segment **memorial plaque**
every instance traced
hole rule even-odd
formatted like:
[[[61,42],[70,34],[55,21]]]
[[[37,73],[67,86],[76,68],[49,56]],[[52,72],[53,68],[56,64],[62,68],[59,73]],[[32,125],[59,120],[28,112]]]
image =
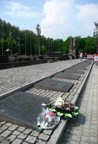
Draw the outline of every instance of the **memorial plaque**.
[[[41,104],[44,103],[49,103],[49,98],[41,97],[41,96],[28,93],[24,92],[19,92],[1,100],[0,101],[0,119],[7,120],[13,123],[14,123],[28,127],[32,128],[37,129],[36,123],[37,121],[37,117],[40,112],[42,112],[42,108]]]
[[[70,73],[79,74],[83,74],[84,72],[84,71],[72,68],[65,70],[65,73]]]
[[[83,71],[87,68],[85,66],[82,65],[76,66],[70,69],[75,69],[81,71]]]
[[[64,92],[67,92],[71,89],[74,84],[73,83],[60,81],[51,79],[46,79],[42,81],[35,85],[36,88],[46,89],[47,90],[52,90]]]
[[[85,61],[83,62],[82,62],[78,64],[71,68],[73,68],[79,70],[85,70],[91,63],[91,61]]]
[[[55,75],[56,78],[62,78],[65,79],[63,78],[67,79],[78,80],[80,76],[80,75],[70,73],[62,72]]]

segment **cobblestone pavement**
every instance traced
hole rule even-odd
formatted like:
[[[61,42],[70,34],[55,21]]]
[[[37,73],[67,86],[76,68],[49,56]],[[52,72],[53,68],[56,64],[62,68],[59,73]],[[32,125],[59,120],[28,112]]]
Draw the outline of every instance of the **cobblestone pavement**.
[[[18,68],[3,70],[0,71],[0,81],[1,85],[0,87],[1,93],[3,93],[12,89],[16,87],[20,87],[31,82],[34,82],[38,80],[53,74],[63,70],[72,66],[78,63],[80,63],[80,60],[74,60],[70,61],[64,61],[60,62],[43,64],[39,65],[35,65],[26,67],[22,67]],[[34,144],[32,143],[41,144],[47,144],[47,143],[51,136],[53,132],[52,130],[45,130],[41,133],[31,128],[27,128],[23,126],[20,126],[16,124],[12,124],[11,122],[5,121],[0,121],[0,144]],[[85,78],[86,72],[80,77],[79,81],[74,81],[74,86],[70,93],[66,93],[51,91],[43,91],[39,89],[39,91],[34,88],[32,88],[29,92],[29,90],[26,92],[37,94],[41,94],[41,95],[46,97],[48,96],[52,96],[54,97],[58,95],[59,96],[61,96],[65,98],[68,94],[69,95],[69,99],[71,100],[73,96],[79,88],[84,78]],[[94,114],[91,114],[95,117],[94,118],[92,121],[92,130],[94,127],[95,122],[97,122],[95,113],[96,115],[95,111]],[[81,116],[84,110],[86,113],[86,109],[85,107],[87,103],[85,103],[81,112]],[[56,138],[59,131],[60,129],[59,128],[57,129]],[[89,99],[88,107],[89,105],[90,107],[91,102]],[[88,108],[88,114],[90,113],[91,109]],[[93,89],[92,89],[89,88],[91,92],[91,89],[94,95]],[[84,117],[81,119],[80,119],[82,122]],[[95,110],[95,108],[93,105],[93,109]],[[97,79],[95,79],[96,81],[97,83]],[[96,101],[97,100],[93,101],[96,102]],[[93,130],[92,133],[93,135]],[[51,144],[53,143],[48,143]],[[97,89],[96,90],[97,92]],[[88,101],[88,98],[87,99]],[[90,119],[89,120],[90,122]]]
[[[80,62],[80,60],[78,59],[76,60],[69,61],[67,60],[68,61],[63,61],[51,63],[48,63],[36,65],[21,67],[8,69],[2,70],[0,70],[0,94],[1,94],[10,90],[14,88],[20,87],[31,82],[36,82],[36,81],[46,77],[55,73],[63,70],[67,68]]]
[[[95,67],[93,66],[90,76],[88,80],[85,88],[83,93],[81,94],[81,98],[78,103],[79,107],[79,113],[80,113],[78,117],[73,120],[69,121],[68,124],[67,129],[66,129],[62,138],[62,142],[59,144],[98,144],[98,67]]]

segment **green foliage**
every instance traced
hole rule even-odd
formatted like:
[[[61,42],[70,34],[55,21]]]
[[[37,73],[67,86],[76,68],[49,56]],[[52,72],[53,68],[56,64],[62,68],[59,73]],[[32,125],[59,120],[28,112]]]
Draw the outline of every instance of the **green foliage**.
[[[39,53],[44,54],[46,53],[44,52],[58,52],[69,53],[69,48],[70,38],[69,36],[66,40],[58,39],[48,38],[50,37],[46,38],[46,37],[42,35],[41,37],[41,29],[39,24],[37,24],[36,29],[37,34],[36,35],[33,31],[27,30],[20,30],[19,27],[13,26],[9,23],[7,23],[4,21],[0,19],[0,55],[2,55],[2,46],[3,48],[3,54],[6,55],[6,53],[5,51],[7,48],[12,49],[12,54],[19,53],[17,54],[26,55],[38,55]],[[76,51],[78,56],[80,50],[83,50],[81,51],[86,52],[92,54],[96,52],[96,50],[98,43],[98,39],[96,39],[93,37],[87,36],[89,37],[83,38],[82,38],[79,36],[77,36],[76,39]]]
[[[40,51],[42,52],[40,53],[44,55],[46,51],[46,49],[44,45],[42,45]]]
[[[70,40],[69,36],[63,43],[63,53],[69,53],[69,48]]]

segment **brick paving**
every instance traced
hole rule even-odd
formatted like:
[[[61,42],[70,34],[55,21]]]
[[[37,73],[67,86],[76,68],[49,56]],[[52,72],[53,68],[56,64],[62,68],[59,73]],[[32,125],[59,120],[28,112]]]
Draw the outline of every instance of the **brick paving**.
[[[78,102],[79,109],[79,113],[80,113],[78,117],[73,120],[70,120],[68,123],[67,127],[61,140],[60,144],[98,144],[98,67],[93,66],[90,76],[85,87],[83,93],[79,96],[81,96]]]
[[[1,70],[0,73],[1,85],[0,90],[1,94],[2,94],[14,88],[23,86],[24,85],[33,82],[38,81],[38,80],[49,76],[53,74],[61,71],[74,65],[81,62],[79,61],[81,60],[74,60],[70,61],[65,61],[53,63],[49,63],[40,65],[36,65],[25,67],[18,68],[5,70]],[[53,140],[49,142],[49,140],[53,135],[53,130],[43,130],[42,132],[34,130],[35,129],[29,128],[15,124],[12,123],[7,121],[0,121],[0,143],[3,144],[34,144],[32,143],[41,144],[48,144],[46,143],[52,144],[52,143],[54,144]],[[73,97],[81,85],[82,81],[84,80],[86,76],[88,71],[84,71],[86,72],[82,75],[81,76],[79,80],[65,80],[68,81],[72,81],[74,82],[74,86],[71,90],[70,92],[66,93],[53,91],[45,90],[46,91],[39,89],[33,88],[25,92],[27,92],[36,94],[40,94],[41,96],[50,97],[55,97],[58,95],[63,97],[64,98],[69,98],[69,100],[72,100]],[[56,134],[54,139],[57,139],[58,134],[59,136],[60,128],[64,127],[63,126],[63,121],[59,126],[56,131]],[[78,139],[77,138],[77,135],[76,138],[73,134],[73,139]],[[94,124],[92,124],[92,131],[94,128]],[[97,122],[95,121],[97,120],[93,119],[93,123]],[[81,138],[86,140],[86,138],[85,137]],[[93,135],[91,139],[92,141],[93,139]],[[78,138],[79,140],[81,139],[79,138]],[[72,141],[74,142],[76,140]],[[95,119],[95,114],[94,117]]]

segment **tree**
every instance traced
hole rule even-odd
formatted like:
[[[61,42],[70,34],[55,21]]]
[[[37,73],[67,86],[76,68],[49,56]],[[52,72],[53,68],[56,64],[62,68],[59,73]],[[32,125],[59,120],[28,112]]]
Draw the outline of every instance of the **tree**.
[[[70,37],[68,37],[63,43],[63,50],[62,48],[63,53],[69,53],[69,49]]]

